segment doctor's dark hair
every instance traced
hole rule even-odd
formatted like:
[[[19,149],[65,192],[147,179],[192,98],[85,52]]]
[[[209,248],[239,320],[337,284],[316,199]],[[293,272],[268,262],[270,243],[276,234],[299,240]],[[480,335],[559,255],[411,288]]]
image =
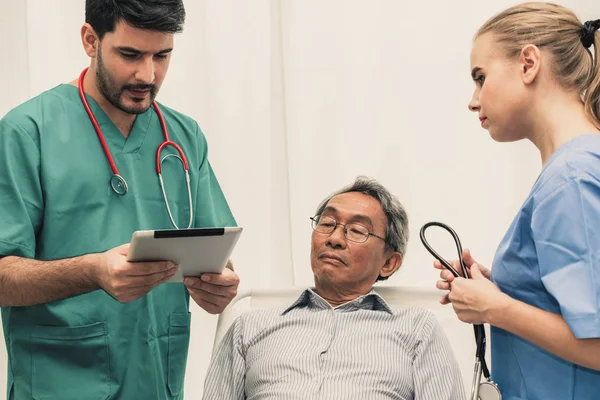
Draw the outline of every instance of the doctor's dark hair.
[[[329,202],[332,198],[338,195],[351,192],[359,192],[370,196],[378,200],[387,219],[387,225],[385,237],[386,251],[390,250],[399,253],[404,258],[409,237],[408,217],[404,208],[398,199],[394,196],[381,184],[377,181],[363,176],[358,176],[353,184],[349,185],[334,193],[321,202],[318,207],[315,215],[321,215]],[[379,276],[377,281],[386,280],[388,277]]]
[[[122,20],[134,27],[144,29],[160,32],[171,33],[178,33],[182,32],[186,14],[182,0],[86,0],[85,7],[85,21],[90,24],[97,34],[100,40],[109,32],[113,32],[117,23]]]
[[[475,35],[476,38],[486,33],[492,33],[510,57],[518,57],[523,47],[528,44],[533,44],[549,53],[554,76],[565,89],[577,91],[584,105],[586,114],[595,126],[600,130],[600,41],[600,20],[582,23],[570,9],[553,3],[535,2],[527,2],[507,9],[494,16],[484,23]],[[594,55],[590,50],[593,45]]]

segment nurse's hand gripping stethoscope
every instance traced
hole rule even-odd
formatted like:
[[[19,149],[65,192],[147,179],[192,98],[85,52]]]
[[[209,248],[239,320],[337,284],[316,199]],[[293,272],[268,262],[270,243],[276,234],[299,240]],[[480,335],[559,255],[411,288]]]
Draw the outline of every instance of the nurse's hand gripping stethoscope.
[[[468,271],[462,258],[462,248],[459,237],[451,227],[439,222],[429,222],[422,227],[420,233],[420,238],[423,244],[430,253],[445,267],[456,277],[462,276],[468,279],[470,278]],[[501,393],[497,385],[489,379],[490,375],[485,358],[486,346],[486,337],[485,330],[483,325],[474,325],[476,344],[476,358],[474,375],[471,390],[470,400],[501,400]],[[430,246],[425,237],[425,230],[431,226],[437,226],[442,228],[449,232],[453,237],[457,248],[462,274],[461,274],[446,260],[442,257]],[[481,378],[482,372],[487,381],[481,382]]]
[[[169,139],[168,132],[163,115],[155,101],[152,105],[159,119],[164,138],[164,140],[157,150],[156,155],[156,168],[165,204],[170,218],[173,225],[176,229],[180,229],[177,225],[172,215],[166,194],[162,174],[162,162],[169,157],[175,157],[182,163],[186,179],[189,203],[189,223],[187,228],[191,228],[193,217],[193,212],[191,190],[188,161],[181,147]],[[128,191],[128,185],[125,179],[120,175],[98,123],[91,110],[83,89],[83,81],[88,68],[85,68],[80,75],[79,80],[79,92],[81,100],[100,141],[112,170],[113,174],[110,180],[110,184],[114,192],[120,195],[125,195]],[[162,150],[167,146],[171,146],[176,149],[179,154],[169,154],[160,159]]]

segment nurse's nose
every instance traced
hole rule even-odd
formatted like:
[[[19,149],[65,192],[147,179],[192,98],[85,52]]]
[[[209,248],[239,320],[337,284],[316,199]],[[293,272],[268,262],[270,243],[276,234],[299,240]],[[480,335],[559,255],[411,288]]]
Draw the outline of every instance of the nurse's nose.
[[[480,108],[481,108],[480,105],[477,92],[474,92],[472,97],[468,105],[469,110],[473,112],[479,112]]]

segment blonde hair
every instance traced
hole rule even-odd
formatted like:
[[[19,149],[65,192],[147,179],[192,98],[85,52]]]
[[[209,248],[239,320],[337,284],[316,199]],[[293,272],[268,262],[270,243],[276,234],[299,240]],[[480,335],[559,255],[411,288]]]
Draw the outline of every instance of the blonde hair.
[[[583,24],[573,12],[566,7],[551,3],[537,2],[528,2],[511,7],[490,18],[476,33],[475,38],[489,32],[494,34],[495,38],[506,48],[509,57],[515,57],[519,55],[523,47],[528,44],[533,44],[550,52],[553,58],[553,73],[560,84],[568,90],[577,90],[584,104],[586,114],[597,128],[600,129],[600,32],[596,30],[592,42],[595,54],[585,47],[582,40]]]

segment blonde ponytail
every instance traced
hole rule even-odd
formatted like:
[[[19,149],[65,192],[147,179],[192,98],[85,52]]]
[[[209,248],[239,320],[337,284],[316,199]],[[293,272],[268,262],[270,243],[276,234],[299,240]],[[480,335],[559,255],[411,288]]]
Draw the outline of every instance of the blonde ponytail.
[[[584,42],[585,34],[589,35],[591,39],[590,41],[594,48],[594,61],[592,78],[588,88],[586,90],[584,96],[584,102],[586,114],[592,121],[599,130],[600,128],[600,29],[600,20],[588,21],[582,29],[582,42]]]

